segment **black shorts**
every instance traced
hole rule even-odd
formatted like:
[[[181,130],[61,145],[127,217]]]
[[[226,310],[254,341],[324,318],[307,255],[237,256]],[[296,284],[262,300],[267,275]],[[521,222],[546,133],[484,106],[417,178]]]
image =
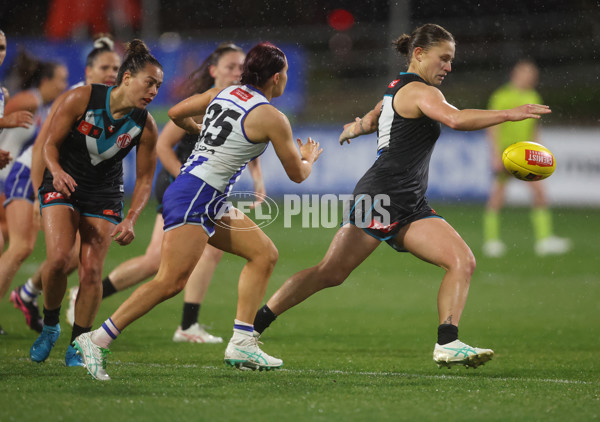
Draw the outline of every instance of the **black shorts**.
[[[165,191],[168,187],[175,179],[168,171],[163,168],[158,174],[155,183],[155,196],[158,202],[157,213],[162,214],[163,208],[163,204],[162,204]]]
[[[411,210],[407,210],[394,203],[392,198],[387,195],[383,194],[373,196],[366,194],[355,194],[354,199],[350,202],[350,206],[348,216],[342,224],[350,223],[360,228],[371,236],[386,243],[399,252],[407,252],[401,247],[394,241],[401,228],[415,221],[432,217],[443,218],[424,201],[415,209]]]
[[[71,207],[81,215],[84,216],[102,218],[116,224],[120,223],[123,218],[123,194],[106,197],[101,197],[92,194],[79,192],[75,189],[70,198],[66,198],[60,193],[55,191],[53,187],[47,183],[43,183],[39,190],[38,195],[40,203],[40,208],[43,208],[55,205],[65,205]]]

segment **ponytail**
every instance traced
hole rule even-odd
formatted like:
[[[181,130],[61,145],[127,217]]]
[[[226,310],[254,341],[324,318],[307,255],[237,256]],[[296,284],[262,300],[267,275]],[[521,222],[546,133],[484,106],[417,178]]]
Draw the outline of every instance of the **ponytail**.
[[[243,71],[241,78],[241,83],[261,87],[275,74],[280,72],[285,66],[286,62],[285,53],[273,44],[267,42],[263,42],[253,47],[248,53],[244,62]]]
[[[121,85],[125,71],[129,71],[131,75],[135,75],[148,64],[154,65],[162,70],[162,66],[158,61],[151,53],[143,41],[139,39],[135,39],[127,44],[125,59],[118,72],[116,84]]]
[[[101,54],[105,52],[114,52],[114,42],[112,38],[109,34],[104,34],[100,33],[102,34],[98,34],[94,40],[93,47],[92,51],[88,55],[86,61],[86,67],[92,67],[97,57]]]

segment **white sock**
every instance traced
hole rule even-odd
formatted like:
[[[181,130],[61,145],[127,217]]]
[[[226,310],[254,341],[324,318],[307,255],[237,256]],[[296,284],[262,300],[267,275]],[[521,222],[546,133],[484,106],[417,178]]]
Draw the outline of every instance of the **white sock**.
[[[25,302],[31,302],[37,298],[41,291],[35,287],[30,277],[25,284],[19,290],[19,295],[21,299]]]
[[[233,330],[234,334],[234,337],[239,336],[252,336],[254,331],[253,324],[249,324],[236,319],[234,321],[234,326]]]
[[[110,318],[108,318],[99,329],[93,331],[91,337],[92,342],[103,348],[109,348],[111,343],[121,332],[114,324]]]

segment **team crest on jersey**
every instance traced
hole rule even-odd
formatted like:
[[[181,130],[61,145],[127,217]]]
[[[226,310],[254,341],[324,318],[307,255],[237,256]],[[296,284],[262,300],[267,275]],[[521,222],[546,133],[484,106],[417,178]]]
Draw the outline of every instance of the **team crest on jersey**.
[[[232,95],[245,102],[253,98],[252,94],[240,88],[237,88],[231,92],[231,96]]]
[[[123,149],[130,145],[130,144],[132,140],[131,134],[130,136],[128,132],[123,134],[119,135],[116,141],[116,145],[120,148]]]
[[[392,88],[400,81],[398,78],[397,80],[393,80],[388,86],[388,88]]]
[[[108,131],[112,134],[114,132],[115,128],[115,126],[113,125],[109,125],[108,127]]]
[[[77,129],[79,132],[87,136],[89,136],[96,139],[99,139],[103,131],[103,129],[99,127],[95,126],[90,123],[85,121],[81,121]]]

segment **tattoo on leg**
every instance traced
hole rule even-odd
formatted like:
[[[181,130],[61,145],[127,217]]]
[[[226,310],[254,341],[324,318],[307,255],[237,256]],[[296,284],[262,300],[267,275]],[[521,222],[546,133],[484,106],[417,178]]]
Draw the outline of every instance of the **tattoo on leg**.
[[[446,319],[447,320],[444,320],[443,324],[452,324],[453,315],[449,315]]]

